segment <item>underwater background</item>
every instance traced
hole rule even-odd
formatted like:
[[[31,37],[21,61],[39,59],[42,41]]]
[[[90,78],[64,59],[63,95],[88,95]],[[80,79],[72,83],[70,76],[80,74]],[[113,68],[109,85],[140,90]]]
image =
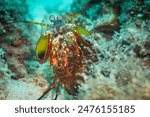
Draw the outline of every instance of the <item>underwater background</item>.
[[[88,54],[94,58],[84,56],[84,65],[86,70],[78,74],[84,78],[84,82],[80,82],[80,86],[78,89],[78,93],[76,97],[69,95],[63,87],[60,87],[59,95],[57,99],[65,100],[74,99],[79,99],[83,100],[88,99],[94,100],[117,99],[150,99],[150,0],[0,0],[0,100],[21,100],[38,99],[53,81],[55,73],[52,66],[48,61],[41,65],[37,60],[35,51],[37,43],[41,35],[50,29],[43,26],[25,22],[25,21],[45,23],[50,24],[49,17],[51,15],[57,16],[60,14],[69,18],[71,18],[71,23],[79,25],[91,32],[90,36],[86,36],[82,35],[86,41],[92,44],[92,49],[95,51],[89,51]],[[52,99],[55,95],[56,89],[54,88],[42,99]]]

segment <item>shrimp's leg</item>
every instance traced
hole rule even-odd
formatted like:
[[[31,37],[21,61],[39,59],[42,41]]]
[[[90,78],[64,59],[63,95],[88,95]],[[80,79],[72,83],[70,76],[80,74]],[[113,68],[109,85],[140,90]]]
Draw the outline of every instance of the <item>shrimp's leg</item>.
[[[40,100],[50,91],[50,90],[54,88],[55,84],[55,80],[50,86],[43,94],[42,96],[37,99]]]
[[[56,90],[56,95],[54,99],[54,100],[58,100],[57,99],[59,93],[59,89],[60,85],[59,84]]]

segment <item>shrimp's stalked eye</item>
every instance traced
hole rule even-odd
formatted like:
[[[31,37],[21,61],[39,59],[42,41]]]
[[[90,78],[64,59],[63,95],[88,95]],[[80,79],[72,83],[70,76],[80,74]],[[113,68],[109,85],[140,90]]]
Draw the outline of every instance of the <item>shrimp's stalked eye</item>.
[[[58,15],[57,18],[57,20],[62,20],[62,15]]]
[[[53,22],[55,21],[55,16],[53,15],[52,14],[49,18],[50,21]]]

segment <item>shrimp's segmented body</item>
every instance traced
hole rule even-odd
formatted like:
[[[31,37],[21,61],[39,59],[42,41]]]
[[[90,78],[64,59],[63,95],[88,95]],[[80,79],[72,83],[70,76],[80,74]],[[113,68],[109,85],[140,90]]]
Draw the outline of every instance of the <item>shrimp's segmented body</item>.
[[[91,47],[91,44],[87,43],[81,36],[80,34],[88,35],[89,37],[90,33],[88,31],[83,28],[82,28],[79,26],[72,25],[66,26],[62,26],[60,22],[57,20],[60,20],[60,16],[56,21],[55,18],[56,17],[50,17],[50,20],[55,22],[54,23],[52,34],[49,32],[44,35],[41,36],[37,44],[36,48],[36,52],[37,60],[41,63],[43,63],[47,61],[48,58],[50,62],[50,63],[53,67],[54,71],[54,78],[52,83],[50,86],[43,94],[39,99],[42,99],[49,91],[55,87],[56,87],[56,95],[54,99],[57,99],[59,92],[59,90],[60,86],[64,87],[65,90],[71,95],[76,96],[78,92],[78,87],[80,86],[80,82],[84,82],[83,78],[76,73],[82,73],[84,69],[83,66],[83,61],[84,59],[82,50],[78,44],[79,43],[87,47]]]

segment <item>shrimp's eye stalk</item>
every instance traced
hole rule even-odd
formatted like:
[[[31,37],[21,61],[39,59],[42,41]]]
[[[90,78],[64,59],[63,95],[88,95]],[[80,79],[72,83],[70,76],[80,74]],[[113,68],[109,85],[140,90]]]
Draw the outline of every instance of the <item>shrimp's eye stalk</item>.
[[[49,57],[50,54],[49,49],[50,51],[49,40],[49,35],[42,35],[39,40],[36,46],[36,55],[37,59],[39,62],[40,63],[45,63]]]
[[[61,21],[62,19],[62,15],[58,15],[57,18],[57,20]]]
[[[53,22],[55,21],[55,16],[53,15],[52,14],[49,18],[50,21]]]

